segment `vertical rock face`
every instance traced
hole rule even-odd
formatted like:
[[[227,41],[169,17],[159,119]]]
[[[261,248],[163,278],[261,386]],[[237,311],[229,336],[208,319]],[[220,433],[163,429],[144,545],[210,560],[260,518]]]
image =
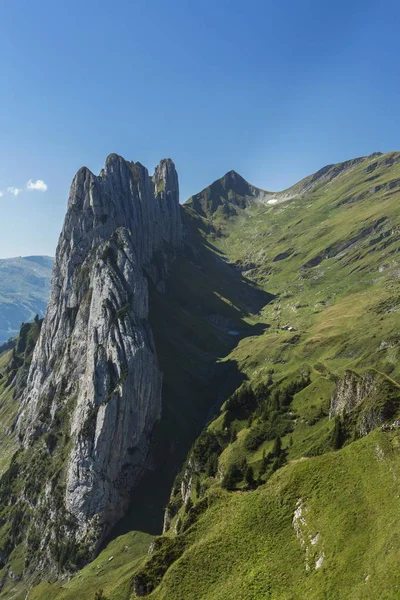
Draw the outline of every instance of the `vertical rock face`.
[[[17,423],[20,437],[26,450],[39,438],[50,434],[56,423],[67,422],[65,451],[67,455],[63,472],[62,507],[74,522],[73,535],[77,541],[92,539],[94,547],[125,512],[131,493],[145,466],[153,427],[160,417],[162,375],[159,367],[151,329],[148,323],[148,277],[162,290],[167,274],[169,262],[180,245],[182,235],[177,174],[172,160],[161,161],[152,178],[141,164],[128,162],[116,155],[110,155],[98,177],[85,168],[79,170],[71,186],[67,213],[57,249],[48,309],[35,350]],[[51,486],[46,487],[51,513]]]
[[[359,404],[363,399],[376,390],[377,386],[376,377],[373,372],[367,372],[362,376],[349,370],[345,372],[345,376],[336,383],[336,388],[331,397],[330,418],[347,414]]]

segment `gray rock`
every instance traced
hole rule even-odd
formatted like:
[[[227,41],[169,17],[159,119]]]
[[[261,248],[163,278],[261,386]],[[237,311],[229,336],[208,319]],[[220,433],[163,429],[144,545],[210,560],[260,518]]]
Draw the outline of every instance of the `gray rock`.
[[[349,370],[345,372],[345,376],[337,381],[336,388],[331,397],[330,414],[330,418],[347,414],[365,398],[376,389],[376,379],[373,373],[369,371],[362,376]]]
[[[70,449],[66,467],[64,507],[76,525],[72,534],[76,541],[85,540],[94,549],[127,510],[130,495],[145,468],[153,427],[160,418],[162,377],[158,362],[151,329],[148,322],[148,276],[159,289],[164,288],[170,262],[181,245],[182,231],[177,174],[172,160],[162,160],[152,178],[140,163],[132,163],[112,153],[98,177],[85,168],[79,170],[71,186],[66,217],[56,253],[49,304],[28,376],[27,386],[21,402],[17,425],[24,447],[28,448],[38,436],[49,430],[62,409],[69,414]]]

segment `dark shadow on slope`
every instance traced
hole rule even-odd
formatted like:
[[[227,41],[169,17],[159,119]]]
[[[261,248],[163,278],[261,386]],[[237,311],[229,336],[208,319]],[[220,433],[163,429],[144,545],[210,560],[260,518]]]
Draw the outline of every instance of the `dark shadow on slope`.
[[[162,417],[153,434],[150,462],[153,468],[144,475],[132,496],[131,509],[112,532],[112,538],[132,530],[139,530],[158,535],[162,531],[163,511],[168,501],[174,478],[180,470],[193,443],[206,423],[216,414],[224,400],[239,386],[244,377],[235,361],[222,361],[244,337],[262,335],[268,325],[264,323],[248,324],[244,319],[251,314],[257,314],[274,296],[257,288],[217,254],[215,248],[199,233],[197,220],[184,209],[186,241],[182,252],[173,264],[168,280],[166,294],[160,294],[150,282],[150,321],[153,331],[158,357],[163,373],[163,400]]]

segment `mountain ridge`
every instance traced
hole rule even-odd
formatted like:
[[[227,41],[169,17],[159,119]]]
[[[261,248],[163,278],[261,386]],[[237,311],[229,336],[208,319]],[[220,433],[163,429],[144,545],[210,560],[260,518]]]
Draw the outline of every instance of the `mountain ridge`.
[[[243,209],[251,205],[252,201],[261,203],[272,204],[279,203],[313,191],[316,186],[330,182],[358,164],[372,158],[379,158],[385,155],[379,151],[372,154],[326,165],[310,175],[304,177],[298,182],[280,191],[267,191],[250,183],[235,170],[231,170],[196,194],[187,199],[184,204],[190,207],[202,217],[212,217],[220,206],[234,205]],[[225,217],[234,216],[235,212],[231,206],[225,210]],[[395,152],[387,153],[388,156],[399,154]],[[234,196],[229,199],[229,193],[234,192]],[[239,181],[239,186],[235,185]],[[219,203],[217,197],[219,193]]]

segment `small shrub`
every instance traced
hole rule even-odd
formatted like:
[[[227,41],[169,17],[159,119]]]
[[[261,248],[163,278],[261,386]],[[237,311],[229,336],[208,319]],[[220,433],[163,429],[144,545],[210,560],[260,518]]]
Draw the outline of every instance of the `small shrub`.
[[[243,478],[243,472],[240,467],[237,463],[231,463],[228,467],[226,472],[222,481],[222,487],[228,490],[232,490],[236,488],[237,483],[239,483]]]

